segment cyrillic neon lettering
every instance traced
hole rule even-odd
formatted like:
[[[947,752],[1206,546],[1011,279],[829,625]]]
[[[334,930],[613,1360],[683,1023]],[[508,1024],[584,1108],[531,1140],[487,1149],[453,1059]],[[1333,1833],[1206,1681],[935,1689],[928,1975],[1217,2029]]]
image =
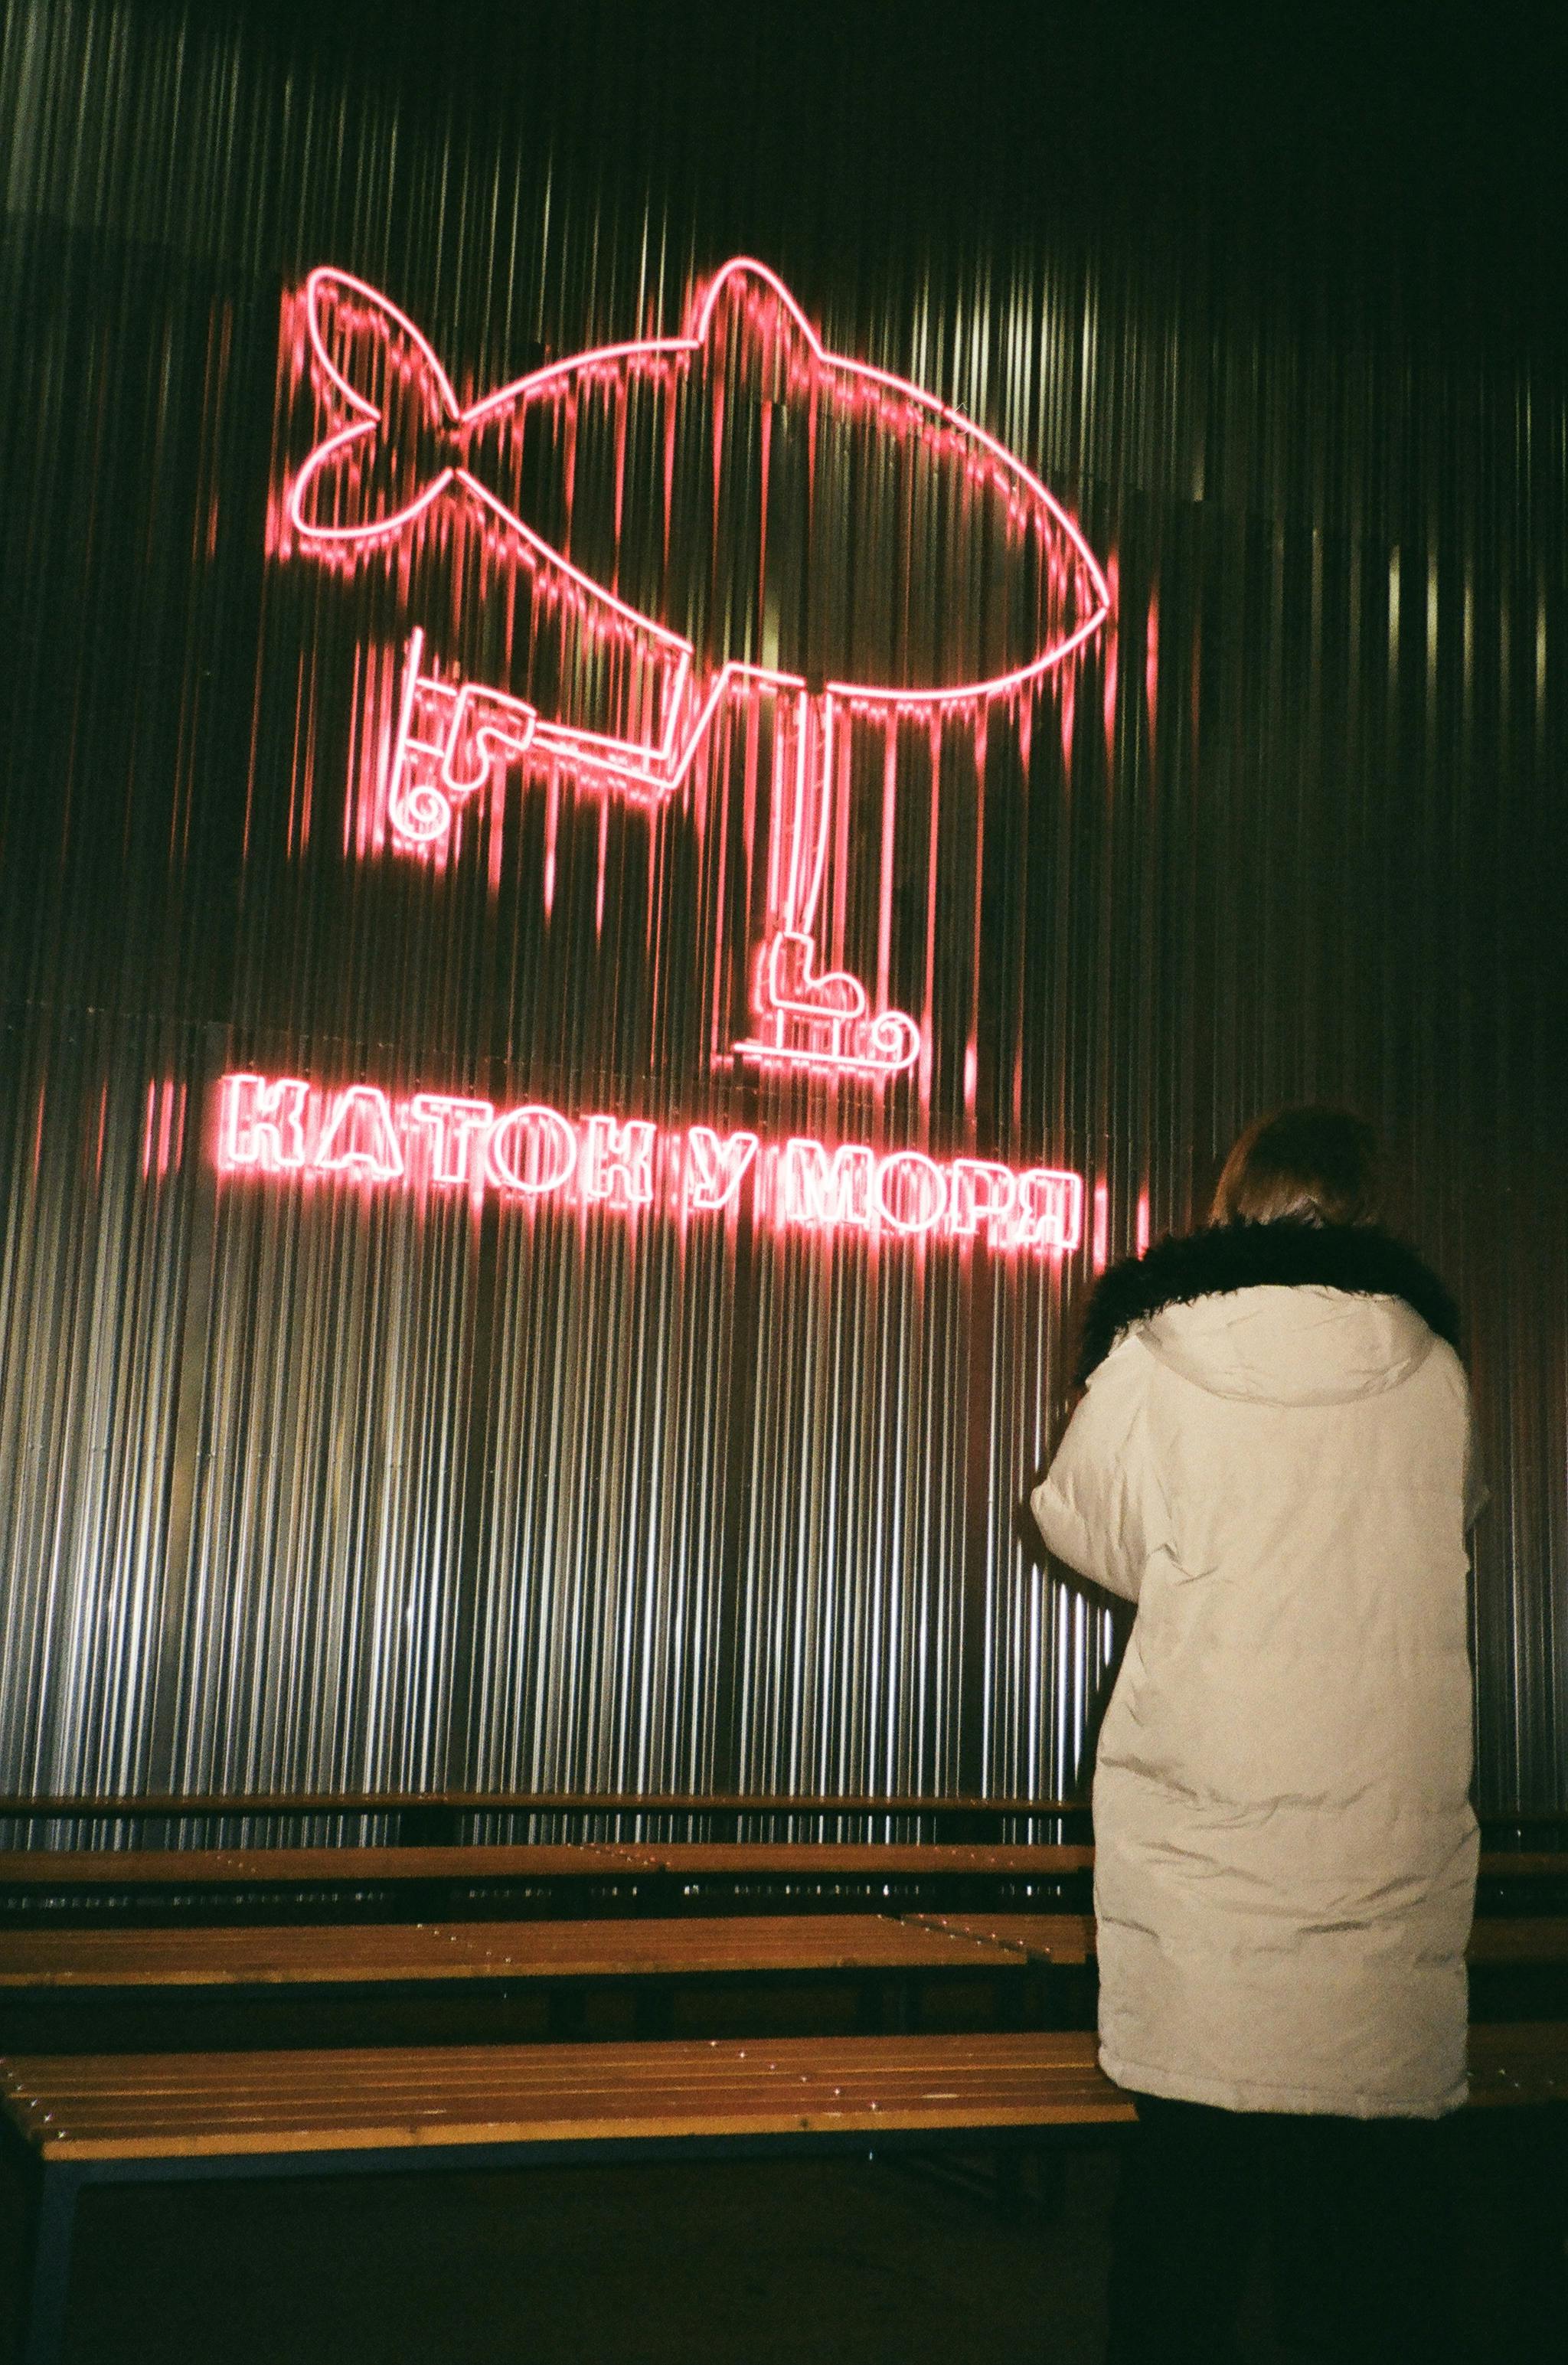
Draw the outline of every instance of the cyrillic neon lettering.
[[[684,1204],[690,1212],[717,1212],[735,1203],[742,1182],[756,1157],[759,1138],[746,1129],[722,1138],[707,1126],[693,1126],[687,1133],[683,1165]]]
[[[871,1192],[875,1158],[869,1147],[844,1144],[830,1153],[819,1140],[798,1137],[788,1139],[778,1158],[778,1175],[780,1212],[785,1220],[828,1229],[842,1226],[866,1229],[871,1222]]]
[[[414,1094],[408,1104],[409,1122],[429,1134],[430,1144],[429,1178],[441,1184],[462,1184],[471,1181],[470,1166],[474,1139],[492,1125],[495,1114],[493,1104],[487,1101],[424,1093]]]
[[[386,1095],[376,1087],[356,1085],[341,1090],[331,1097],[322,1134],[311,1163],[318,1171],[354,1175],[375,1181],[389,1181],[404,1174],[404,1162]]]
[[[939,1223],[948,1207],[948,1185],[940,1167],[924,1153],[904,1149],[877,1160],[874,1176],[875,1205],[880,1216],[896,1233],[910,1234],[927,1232]]]
[[[1015,1244],[1031,1249],[1070,1251],[1079,1247],[1082,1235],[1083,1191],[1081,1178],[1074,1172],[1039,1169],[1027,1171],[1018,1178],[1018,1214],[1014,1228]]]
[[[577,1170],[578,1159],[577,1137],[573,1127],[558,1112],[543,1104],[523,1104],[506,1114],[492,1126],[486,1146],[486,1164],[489,1177],[502,1188],[532,1196],[543,1196],[565,1188]]]
[[[956,1238],[973,1238],[983,1222],[988,1245],[994,1248],[1007,1246],[1017,1198],[1017,1182],[1010,1169],[993,1161],[960,1158],[953,1161],[950,1171],[948,1227]]]
[[[626,1205],[650,1205],[654,1197],[653,1167],[655,1128],[651,1123],[636,1120],[622,1122],[601,1114],[586,1119],[581,1163],[582,1188],[586,1199]]]
[[[547,1104],[526,1104],[497,1114],[486,1099],[420,1091],[411,1094],[399,1114],[414,1163],[411,1174],[398,1144],[398,1125],[385,1093],[366,1084],[321,1093],[302,1080],[236,1072],[220,1079],[214,1155],[221,1171],[268,1176],[317,1172],[351,1175],[363,1184],[488,1188],[535,1199],[576,1190],[583,1204],[632,1211],[652,1205],[662,1184],[670,1211],[700,1216],[735,1209],[749,1175],[752,1208],[764,1218],[813,1231],[972,1239],[981,1232],[993,1250],[1061,1254],[1079,1247],[1083,1219],[1083,1184],[1076,1172],[1040,1168],[1019,1173],[995,1161],[962,1158],[945,1163],[914,1148],[879,1153],[866,1142],[827,1144],[812,1136],[792,1136],[764,1159],[757,1135],[747,1127],[722,1135],[706,1124],[666,1134],[651,1122],[595,1114],[574,1124]],[[319,1140],[310,1142],[312,1114],[326,1109]]]
[[[224,1171],[253,1168],[265,1171],[299,1171],[307,1164],[306,1124],[309,1100],[309,1085],[294,1078],[268,1079],[253,1073],[233,1072],[222,1078],[217,1163]]]

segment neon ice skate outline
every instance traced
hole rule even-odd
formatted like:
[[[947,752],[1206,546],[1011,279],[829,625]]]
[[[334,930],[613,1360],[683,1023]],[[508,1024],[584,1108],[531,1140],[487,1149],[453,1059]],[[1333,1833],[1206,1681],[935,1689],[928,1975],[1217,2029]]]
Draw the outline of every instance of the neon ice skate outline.
[[[467,493],[516,543],[522,565],[565,578],[602,622],[633,637],[661,685],[657,737],[651,744],[552,721],[510,694],[420,673],[425,635],[416,627],[408,643],[387,772],[387,814],[395,839],[416,851],[444,841],[456,807],[517,762],[565,763],[583,777],[651,807],[675,795],[688,777],[721,705],[732,692],[770,692],[794,729],[794,793],[772,809],[768,930],[753,964],[754,1035],[733,1047],[749,1063],[886,1078],[913,1067],[923,1044],[915,1021],[895,1009],[872,1014],[866,986],[846,972],[818,973],[815,928],[825,870],[833,797],[834,738],[843,709],[932,717],[1002,700],[1042,679],[1098,632],[1112,605],[1105,577],[1081,531],[1036,475],[964,414],[896,374],[829,352],[776,273],[745,256],[727,262],[708,286],[684,335],[603,345],[536,369],[464,408],[433,349],[406,313],[361,278],[320,265],[308,275],[304,304],[311,353],[326,385],[353,415],[312,450],[288,490],[286,513],[301,544],[322,553],[386,542],[411,529],[448,488]],[[322,296],[348,296],[394,323],[418,356],[447,434],[461,439],[480,421],[586,372],[649,366],[700,353],[722,291],[737,276],[760,282],[788,316],[818,372],[904,407],[912,422],[935,437],[956,438],[993,475],[1002,471],[1012,503],[1065,540],[1092,592],[1088,614],[1059,640],[1050,639],[1025,663],[971,682],[924,689],[831,679],[813,692],[801,674],[730,658],[704,681],[690,642],[619,599],[542,537],[460,461],[450,461],[393,513],[355,524],[318,524],[308,512],[309,491],[329,466],[383,425],[383,410],[351,383],[332,358],[319,317]]]

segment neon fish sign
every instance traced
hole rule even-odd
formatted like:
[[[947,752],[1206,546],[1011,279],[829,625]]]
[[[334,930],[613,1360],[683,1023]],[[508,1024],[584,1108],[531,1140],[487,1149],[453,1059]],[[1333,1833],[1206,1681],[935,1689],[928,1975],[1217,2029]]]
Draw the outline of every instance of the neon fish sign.
[[[767,1147],[748,1128],[722,1134],[702,1124],[674,1130],[597,1112],[574,1121],[542,1102],[498,1109],[487,1099],[420,1090],[396,1103],[380,1088],[358,1083],[329,1091],[302,1079],[234,1070],[221,1078],[218,1095],[217,1165],[227,1175],[350,1182],[380,1188],[439,1187],[536,1205],[550,1201],[632,1211],[657,1206],[686,1216],[737,1211],[745,1196],[755,1217],[814,1233],[976,1241],[1001,1252],[1067,1253],[1080,1246],[1084,1187],[1075,1172],[1043,1168],[1015,1171],[995,1161],[960,1157],[942,1162],[912,1149],[880,1153],[868,1145],[798,1136]]]
[[[822,935],[829,847],[846,784],[846,743],[857,720],[984,723],[991,710],[1026,698],[1099,632],[1111,609],[1105,576],[1080,530],[1037,476],[987,432],[912,381],[827,348],[776,274],[740,257],[716,274],[677,337],[643,337],[555,361],[464,405],[433,350],[408,315],[361,279],[323,267],[308,275],[302,303],[315,389],[329,425],[286,491],[286,521],[297,550],[342,566],[397,547],[454,502],[483,526],[488,567],[532,613],[529,681],[502,687],[460,680],[431,659],[426,625],[408,631],[385,779],[392,843],[406,853],[440,851],[466,802],[557,765],[592,787],[653,809],[677,795],[727,713],[769,712],[774,749],[765,921],[751,960],[752,1033],[732,1047],[744,1064],[876,1081],[908,1071],[921,1055],[921,1029],[847,970],[830,968]],[[811,580],[820,553],[840,549],[847,478],[834,478],[834,451],[855,454],[860,480],[892,488],[850,598],[826,601]],[[622,467],[632,417],[661,443],[664,543],[642,566],[641,604],[626,594],[638,539],[622,514]],[[599,419],[618,439],[613,517],[601,521],[591,567],[571,553],[577,443]],[[740,654],[716,577],[721,526],[735,522],[756,575]],[[987,586],[988,625],[967,627],[943,553],[962,538]],[[941,617],[924,671],[908,656],[911,600]],[[752,403],[743,493],[733,491],[738,383]],[[825,646],[822,617],[842,609],[852,647]],[[944,531],[920,537],[913,523],[922,500],[938,502]],[[787,485],[797,531],[768,528]],[[707,511],[711,549],[689,520]]]

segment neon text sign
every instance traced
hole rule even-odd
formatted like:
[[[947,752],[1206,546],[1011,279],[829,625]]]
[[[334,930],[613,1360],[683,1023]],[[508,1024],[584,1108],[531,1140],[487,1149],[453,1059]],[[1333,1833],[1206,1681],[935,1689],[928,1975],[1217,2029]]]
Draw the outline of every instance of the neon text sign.
[[[829,852],[846,791],[849,734],[868,716],[888,727],[964,716],[981,733],[992,709],[1023,701],[1098,633],[1111,608],[1106,578],[1081,532],[1038,476],[993,436],[910,379],[829,350],[774,272],[744,257],[724,265],[693,306],[682,333],[601,346],[543,366],[466,404],[411,319],[362,279],[324,267],[311,272],[300,298],[314,387],[328,427],[286,490],[286,541],[319,561],[344,566],[397,548],[455,503],[484,530],[488,574],[531,619],[527,682],[485,687],[431,658],[425,623],[407,632],[385,775],[385,811],[395,847],[439,856],[464,805],[521,777],[562,768],[583,784],[655,808],[681,790],[725,713],[768,714],[771,770],[765,920],[750,962],[752,1031],[732,1048],[745,1065],[875,1082],[909,1071],[923,1048],[917,1023],[828,960],[823,936]],[[671,490],[681,465],[711,514],[715,549],[727,498],[723,465],[736,409],[737,353],[747,360],[755,480],[734,507],[756,542],[756,623],[743,655],[723,647],[710,602],[702,633],[661,593],[637,606],[620,587],[623,541],[620,466],[606,579],[569,554],[577,440],[585,420],[609,408],[623,465],[630,407],[639,403],[663,441],[663,582],[671,568]],[[829,477],[827,428],[860,455],[862,479],[895,490],[843,610],[849,645],[820,662],[813,553],[844,543]],[[924,605],[955,620],[935,632],[935,658],[878,670],[877,656],[906,643],[911,573],[928,558],[937,546]],[[946,543],[968,537],[995,643],[960,630],[964,600],[940,575]],[[809,522],[793,539],[767,527],[789,464],[803,488]],[[942,533],[916,533],[917,493],[946,502]],[[538,481],[553,469],[566,489],[552,522]],[[799,582],[778,575],[780,544],[806,571]],[[792,628],[790,664],[771,645]]]
[[[215,1160],[222,1173],[282,1181],[339,1180],[380,1189],[432,1187],[537,1205],[549,1202],[698,1216],[749,1209],[755,1218],[814,1233],[977,1241],[1000,1253],[1067,1253],[1079,1247],[1083,1228],[1083,1185],[1076,1172],[1042,1168],[1019,1171],[981,1159],[936,1160],[913,1149],[880,1151],[858,1141],[831,1145],[803,1135],[766,1146],[750,1128],[722,1134],[704,1125],[675,1130],[598,1112],[574,1120],[543,1102],[499,1108],[486,1099],[420,1090],[398,1101],[366,1083],[327,1089],[303,1079],[235,1070],[220,1079]]]

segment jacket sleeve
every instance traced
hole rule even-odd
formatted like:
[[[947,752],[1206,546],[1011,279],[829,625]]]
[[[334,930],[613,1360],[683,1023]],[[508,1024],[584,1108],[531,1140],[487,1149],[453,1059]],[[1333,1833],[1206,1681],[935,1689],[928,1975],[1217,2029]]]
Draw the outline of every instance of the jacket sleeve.
[[[1137,1600],[1146,1562],[1162,1540],[1161,1492],[1149,1456],[1145,1413],[1153,1363],[1148,1351],[1135,1337],[1123,1339],[1094,1373],[1044,1480],[1030,1497],[1033,1513],[1048,1550],[1084,1577],[1132,1601]]]

